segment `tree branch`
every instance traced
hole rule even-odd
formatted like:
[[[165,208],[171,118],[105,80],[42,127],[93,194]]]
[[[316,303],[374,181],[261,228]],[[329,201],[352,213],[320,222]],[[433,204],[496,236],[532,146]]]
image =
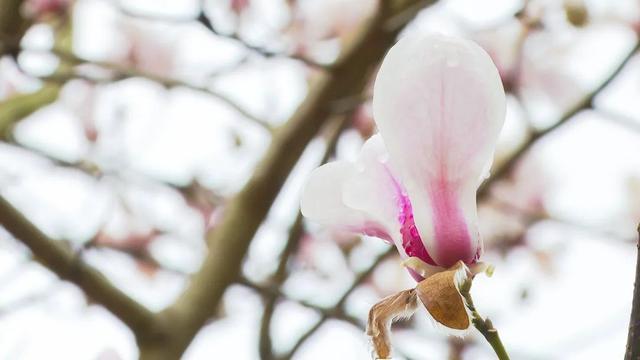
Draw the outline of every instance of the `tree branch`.
[[[280,256],[280,260],[276,271],[272,277],[272,287],[279,289],[287,278],[287,266],[290,257],[296,250],[304,232],[304,220],[300,210],[289,232],[289,236],[285,244],[285,246]],[[261,324],[259,340],[259,352],[262,360],[274,359],[270,333],[270,325],[275,306],[281,295],[279,291],[269,293],[265,297],[265,304]],[[341,134],[351,117],[349,113],[337,117],[331,127],[325,152],[320,162],[321,164],[325,164],[333,154],[336,146]]]
[[[513,155],[506,161],[492,170],[492,174],[490,178],[485,181],[479,189],[477,195],[478,199],[485,199],[489,194],[490,187],[499,180],[509,175],[524,155],[540,140],[547,135],[551,133],[572,119],[575,115],[584,110],[590,109],[596,96],[610,84],[625,67],[628,63],[638,51],[640,47],[640,42],[639,40],[628,54],[604,81],[581,100],[562,115],[560,119],[553,125],[543,130],[534,133],[514,151]]]
[[[116,287],[100,272],[82,260],[80,256],[62,242],[51,239],[43,233],[5,199],[0,196],[0,224],[10,233],[29,248],[39,262],[63,279],[73,283],[85,292],[88,296],[102,305],[122,321],[137,334],[156,334],[160,330],[153,313],[128,296]]]
[[[270,332],[271,321],[279,298],[279,291],[270,293],[265,296],[264,303],[265,303],[261,323],[259,339],[259,352],[261,360],[270,360],[274,358]],[[272,279],[273,284],[272,286],[279,289],[282,283],[286,280],[287,274],[286,268],[290,254],[295,250],[304,231],[303,215],[299,212],[290,230],[288,238],[277,269]]]
[[[24,0],[0,0],[0,38],[9,37],[13,37],[19,39],[21,39],[30,24],[21,14],[21,8]],[[4,44],[0,43],[0,56],[8,54],[16,58],[17,54],[17,48],[13,46],[8,46]]]
[[[184,23],[196,22],[202,25],[213,34],[219,37],[230,40],[240,45],[252,53],[257,54],[265,58],[287,58],[300,61],[311,67],[318,68],[326,68],[327,66],[316,62],[313,60],[303,56],[279,51],[273,51],[262,46],[258,46],[250,44],[243,39],[236,33],[223,33],[217,30],[203,10],[201,9],[197,16],[193,17],[173,17],[152,15],[131,11],[117,2],[112,3],[121,14],[136,19],[141,19],[145,20],[179,24]]]
[[[244,286],[259,293],[262,296],[274,296],[282,298],[285,298],[302,306],[319,312],[321,316],[325,316],[328,318],[333,318],[345,321],[353,325],[364,329],[363,322],[357,318],[344,313],[344,311],[336,310],[334,306],[329,307],[325,307],[303,300],[289,298],[279,289],[255,283],[243,277],[243,278],[238,279],[237,284]]]
[[[632,309],[630,319],[626,349],[625,360],[635,360],[640,359],[640,224],[638,227],[638,234],[639,236],[637,246],[638,253],[637,256],[635,280],[632,304]]]
[[[282,360],[288,360],[292,358],[299,349],[326,321],[332,317],[331,314],[336,313],[343,313],[343,307],[351,293],[359,286],[370,277],[373,272],[383,261],[396,253],[396,247],[391,247],[376,258],[372,264],[365,270],[358,274],[358,275],[352,284],[334,306],[329,311],[325,312],[317,323],[305,333],[301,336],[288,353],[279,359]]]
[[[193,84],[176,79],[165,77],[138,69],[123,66],[119,64],[106,61],[94,61],[80,57],[72,53],[58,48],[49,50],[41,49],[22,49],[29,51],[35,51],[50,52],[59,57],[60,59],[76,65],[85,64],[89,64],[113,71],[113,78],[107,78],[103,79],[96,77],[86,75],[73,70],[61,72],[57,72],[49,76],[39,77],[45,81],[58,84],[66,82],[73,79],[82,79],[91,82],[96,83],[133,78],[143,78],[159,84],[167,88],[181,87],[200,92],[215,98],[221,101],[246,118],[266,129],[271,131],[271,125],[265,121],[252,114],[230,97],[207,87]]]
[[[309,142],[331,115],[329,104],[333,101],[362,91],[375,67],[387,50],[394,42],[399,30],[388,32],[381,25],[397,12],[388,11],[388,4],[383,2],[379,11],[363,25],[362,29],[344,53],[344,60],[329,71],[319,74],[307,97],[286,124],[275,132],[271,145],[244,188],[227,203],[220,223],[208,236],[210,251],[199,272],[194,275],[185,291],[174,304],[163,312],[176,327],[174,344],[148,344],[143,347],[149,353],[144,357],[153,357],[154,346],[158,354],[170,351],[178,358],[197,332],[215,312],[226,288],[237,279],[243,259],[258,228],[266,216],[288,175]],[[408,2],[407,7],[416,2]]]
[[[7,138],[12,127],[16,122],[29,115],[41,107],[50,103],[56,100],[59,92],[59,87],[54,85],[45,86],[39,90],[28,94],[19,94],[4,100],[0,101],[0,137]],[[9,38],[16,40],[11,43],[7,43],[0,41],[0,57],[5,54],[8,54],[15,58],[19,52],[19,43],[31,23],[21,15],[21,8],[23,4],[23,0],[0,0],[0,40],[8,39]]]
[[[18,94],[0,102],[0,137],[5,138],[9,138],[14,124],[33,113],[42,107],[51,103],[57,100],[60,90],[60,86],[53,84],[43,86],[43,87],[32,93]]]

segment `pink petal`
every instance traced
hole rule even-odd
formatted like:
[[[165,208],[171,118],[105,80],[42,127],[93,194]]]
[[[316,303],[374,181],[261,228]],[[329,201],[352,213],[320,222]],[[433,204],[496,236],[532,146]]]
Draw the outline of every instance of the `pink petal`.
[[[343,188],[343,200],[347,206],[367,213],[379,223],[384,224],[400,253],[403,258],[414,256],[430,264],[435,265],[425,248],[415,226],[411,204],[405,190],[390,167],[387,151],[382,138],[377,134],[368,139],[362,149],[356,164],[357,168],[356,174],[346,181]]]
[[[476,191],[491,160],[499,132],[504,121],[505,107],[505,96],[497,70],[486,52],[471,41],[437,35],[410,35],[400,40],[388,53],[377,76],[374,92],[374,117],[389,152],[391,162],[407,192],[412,204],[417,228],[426,248],[438,265],[448,267],[460,260],[471,264],[481,252],[481,243],[477,229]]]
[[[411,204],[405,190],[394,175],[388,163],[388,155],[384,144],[380,135],[374,135],[364,144],[358,158],[355,163],[340,161],[327,164],[313,171],[304,189],[301,204],[302,213],[308,218],[321,224],[381,238],[396,245],[402,258],[416,257],[428,264],[435,265],[424,246],[415,226]]]

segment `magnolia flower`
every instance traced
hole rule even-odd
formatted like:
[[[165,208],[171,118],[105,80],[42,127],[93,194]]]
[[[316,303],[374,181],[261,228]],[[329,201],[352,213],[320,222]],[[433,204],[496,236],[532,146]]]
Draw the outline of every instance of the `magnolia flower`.
[[[474,264],[482,252],[482,243],[477,229],[476,190],[487,174],[505,113],[505,96],[497,71],[487,54],[478,45],[465,40],[433,35],[414,35],[401,39],[390,51],[383,63],[376,80],[373,100],[375,120],[380,132],[366,141],[356,162],[336,161],[320,167],[310,175],[301,203],[304,216],[325,225],[337,226],[356,232],[381,238],[395,245],[404,258],[415,257],[432,267],[449,268],[461,260],[466,264]]]
[[[478,229],[476,190],[488,174],[497,140],[505,118],[505,95],[497,69],[486,52],[472,41],[437,35],[411,35],[401,39],[389,52],[382,63],[374,86],[373,113],[379,132],[366,141],[356,162],[337,161],[321,166],[312,172],[303,193],[301,207],[303,214],[312,221],[380,238],[396,246],[411,274],[418,281],[434,282],[432,274],[442,272],[454,275],[439,278],[448,279],[457,290],[466,277],[468,267],[477,262],[482,252],[482,243]],[[465,330],[471,321],[451,323],[441,319],[429,308],[434,306],[432,301],[425,305],[437,322],[452,329]],[[417,286],[418,295],[424,299],[424,286]],[[446,299],[446,303],[461,302],[458,290],[458,299]]]

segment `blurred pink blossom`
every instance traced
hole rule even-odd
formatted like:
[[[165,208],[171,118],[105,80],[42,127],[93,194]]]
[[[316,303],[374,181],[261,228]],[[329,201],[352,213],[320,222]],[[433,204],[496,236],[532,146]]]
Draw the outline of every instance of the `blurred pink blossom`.
[[[133,232],[123,237],[114,237],[104,231],[99,231],[97,235],[93,238],[92,244],[97,247],[102,247],[117,250],[130,255],[134,259],[139,270],[148,276],[152,276],[156,274],[159,269],[159,265],[151,255],[149,249],[151,244],[162,232],[156,229],[152,229],[145,232]]]
[[[175,45],[173,37],[163,35],[161,29],[157,29],[152,27],[146,27],[130,22],[125,22],[122,28],[128,42],[127,46],[127,50],[123,58],[117,60],[125,65],[154,75],[163,76],[171,75],[175,66]]]
[[[95,119],[95,108],[97,93],[96,85],[83,81],[80,80],[67,83],[63,90],[62,97],[65,104],[78,119],[81,123],[82,129],[86,139],[92,143],[96,142],[99,134]]]
[[[372,15],[377,5],[377,0],[360,0],[356,1],[348,0],[302,0],[295,2],[293,6],[294,18],[290,31],[297,44],[297,49],[299,53],[305,53],[310,45],[325,40],[336,38],[342,39],[348,36],[356,30],[363,20]]]
[[[142,253],[147,251],[149,246],[161,233],[158,229],[152,229],[144,232],[133,232],[123,237],[114,237],[103,231],[98,232],[93,241],[96,245],[125,251],[125,252],[137,254],[138,253]]]
[[[573,40],[560,39],[552,32],[537,31],[516,19],[504,25],[478,32],[472,36],[487,51],[496,65],[506,89],[521,95],[527,100],[533,99],[540,100],[549,104],[553,107],[563,109],[577,101],[583,92],[575,79],[570,76],[562,65],[568,61],[569,51]]]
[[[352,125],[355,130],[365,139],[370,137],[374,134],[375,130],[375,123],[373,119],[372,106],[370,102],[368,102],[363,104],[357,108],[353,115],[352,121]]]
[[[546,213],[545,200],[545,196],[552,184],[550,178],[546,176],[544,164],[537,157],[528,156],[518,163],[510,177],[506,181],[502,181],[492,188],[492,195],[504,202],[508,202],[510,206],[526,214],[534,216],[542,216]]]
[[[34,18],[39,18],[46,15],[51,14],[60,14],[66,12],[72,3],[72,0],[27,0],[24,5],[27,16]]]
[[[238,15],[240,14],[250,6],[250,0],[230,0],[230,7],[233,12]]]
[[[519,66],[518,62],[520,55],[520,43],[528,31],[521,21],[516,19],[500,26],[475,32],[470,36],[489,54],[497,68],[504,85],[505,89],[509,89],[513,86],[514,78]]]

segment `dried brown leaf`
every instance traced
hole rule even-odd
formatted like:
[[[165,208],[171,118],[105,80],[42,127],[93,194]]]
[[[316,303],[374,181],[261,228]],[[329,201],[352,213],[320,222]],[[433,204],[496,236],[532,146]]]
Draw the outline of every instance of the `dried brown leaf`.
[[[467,330],[471,324],[467,309],[458,287],[461,280],[461,275],[465,280],[467,268],[459,264],[448,270],[435,274],[420,282],[416,288],[417,294],[420,299],[432,317],[439,323],[450,329],[459,330]]]

